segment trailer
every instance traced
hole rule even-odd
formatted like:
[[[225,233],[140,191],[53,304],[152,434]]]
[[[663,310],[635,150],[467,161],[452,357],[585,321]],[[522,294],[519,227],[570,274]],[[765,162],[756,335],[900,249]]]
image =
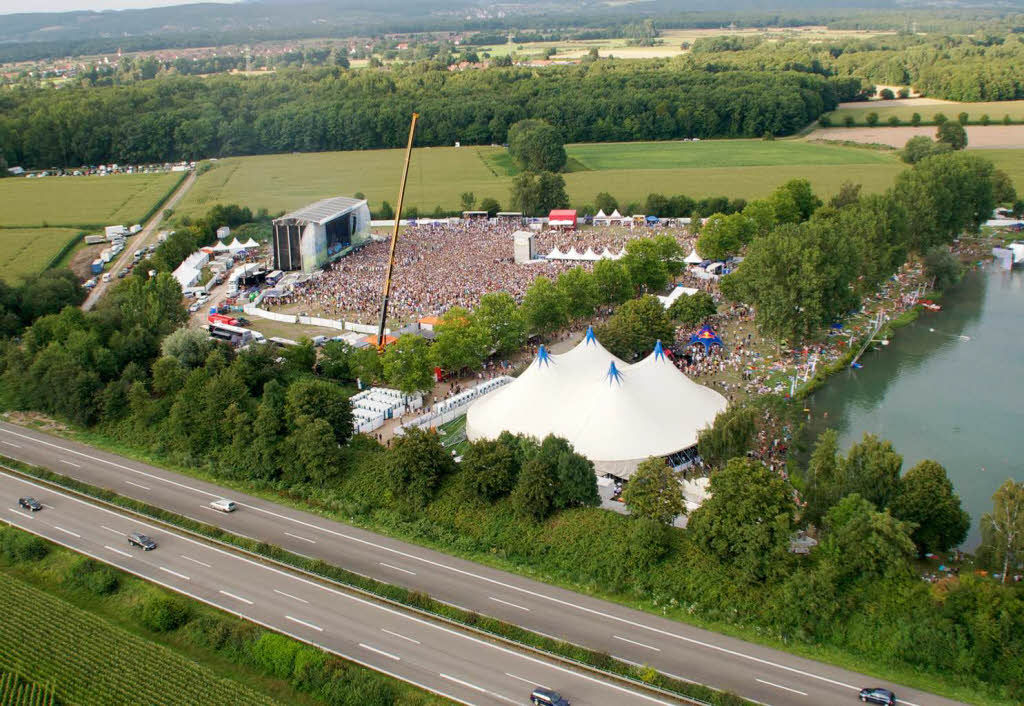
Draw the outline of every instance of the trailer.
[[[95,235],[87,235],[83,238],[86,245],[92,245],[101,244],[107,241],[104,235],[93,234]]]

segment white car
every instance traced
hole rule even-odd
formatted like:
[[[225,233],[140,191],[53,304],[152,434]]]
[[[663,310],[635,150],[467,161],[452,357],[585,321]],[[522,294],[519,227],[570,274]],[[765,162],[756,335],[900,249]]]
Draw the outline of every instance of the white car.
[[[226,513],[234,512],[238,508],[237,504],[233,501],[225,499],[219,499],[210,503],[210,507],[216,510]]]
[[[192,313],[194,313],[198,311],[200,307],[199,303],[194,303],[188,307],[188,311]]]
[[[108,271],[108,273],[104,273],[102,276],[102,281],[105,282],[110,282],[111,280],[111,275]]]

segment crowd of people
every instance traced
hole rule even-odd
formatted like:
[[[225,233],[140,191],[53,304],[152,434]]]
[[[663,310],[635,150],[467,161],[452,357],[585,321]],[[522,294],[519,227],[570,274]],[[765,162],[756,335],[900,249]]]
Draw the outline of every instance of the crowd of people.
[[[413,225],[402,230],[398,241],[388,314],[396,321],[407,322],[426,316],[440,315],[455,306],[473,309],[483,294],[504,291],[521,301],[528,287],[538,275],[545,275],[553,279],[566,270],[579,266],[589,269],[593,263],[572,261],[556,261],[515,264],[513,233],[523,227],[513,221],[462,220],[454,223]],[[357,251],[339,260],[316,277],[267,303],[275,307],[293,309],[325,317],[369,323],[378,317],[390,243],[385,239],[376,239]],[[547,254],[555,244],[566,251],[574,245],[581,254],[589,247],[599,254],[606,247],[617,254],[631,238],[650,236],[651,231],[645,228],[605,228],[586,232],[543,232],[536,235],[535,250],[539,256]]]

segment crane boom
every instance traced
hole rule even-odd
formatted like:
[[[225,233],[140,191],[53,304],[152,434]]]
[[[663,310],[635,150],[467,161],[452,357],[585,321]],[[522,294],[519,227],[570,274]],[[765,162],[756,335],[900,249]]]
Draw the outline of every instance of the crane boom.
[[[413,113],[410,128],[396,211],[384,286],[380,321],[377,340],[378,351],[383,351],[385,338],[385,328],[396,248],[404,199],[404,195],[411,158],[411,153],[417,121],[419,117],[417,113]]]

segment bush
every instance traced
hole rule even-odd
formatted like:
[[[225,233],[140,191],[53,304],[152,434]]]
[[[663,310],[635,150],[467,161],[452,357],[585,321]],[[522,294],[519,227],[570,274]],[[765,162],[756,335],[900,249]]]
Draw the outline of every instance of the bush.
[[[169,632],[175,630],[185,624],[190,619],[190,608],[183,600],[167,596],[156,596],[146,601],[143,605],[140,617],[143,624],[148,628],[156,632]]]
[[[64,581],[66,585],[74,589],[84,590],[95,595],[108,595],[116,591],[119,586],[119,576],[117,571],[111,567],[100,563],[87,557],[81,557],[70,567]]]
[[[280,679],[290,679],[293,675],[296,657],[301,645],[296,641],[276,633],[264,632],[251,647],[252,654],[256,664],[265,671]]]
[[[49,545],[39,537],[19,531],[7,529],[0,534],[0,552],[5,557],[13,562],[30,561],[36,561],[45,557],[49,552]]]
[[[868,126],[873,127],[877,125],[879,121],[879,116],[877,112],[871,112],[866,115],[865,120]]]

